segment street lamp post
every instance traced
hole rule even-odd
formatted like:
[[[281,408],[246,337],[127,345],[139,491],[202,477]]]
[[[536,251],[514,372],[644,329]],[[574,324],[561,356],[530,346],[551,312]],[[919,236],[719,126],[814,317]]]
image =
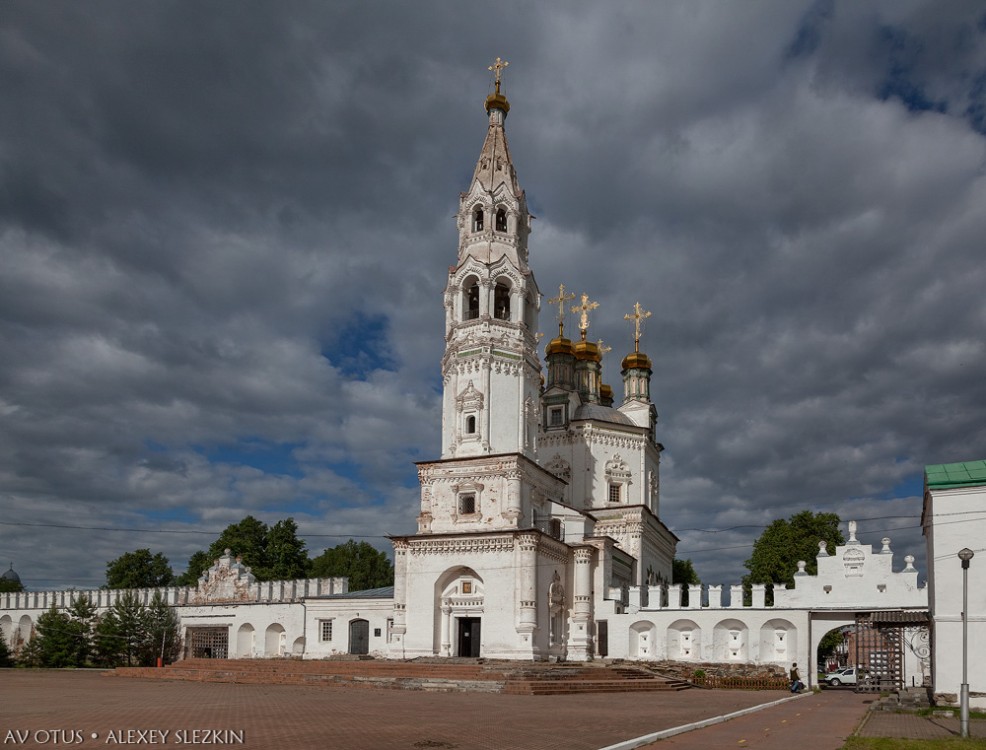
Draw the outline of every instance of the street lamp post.
[[[964,548],[958,552],[963,572],[963,600],[961,618],[962,616],[962,683],[960,687],[960,733],[963,738],[969,737],[969,689],[967,669],[968,665],[968,640],[967,633],[968,611],[968,571],[970,562],[975,553],[970,548]]]

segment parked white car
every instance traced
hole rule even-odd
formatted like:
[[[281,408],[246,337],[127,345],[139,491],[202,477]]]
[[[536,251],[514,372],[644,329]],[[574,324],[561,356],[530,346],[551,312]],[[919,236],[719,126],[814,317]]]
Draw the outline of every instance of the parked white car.
[[[864,680],[868,677],[865,671],[859,672],[855,666],[843,668],[829,673],[825,675],[824,681],[831,686],[850,685],[856,685],[861,674]]]

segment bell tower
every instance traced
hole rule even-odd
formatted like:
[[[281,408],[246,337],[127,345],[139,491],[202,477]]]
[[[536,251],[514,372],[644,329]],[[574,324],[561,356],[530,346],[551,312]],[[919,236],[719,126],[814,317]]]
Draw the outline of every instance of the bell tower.
[[[446,315],[446,347],[442,362],[443,387],[442,459],[449,459],[518,452],[534,458],[539,411],[540,367],[535,336],[540,295],[528,262],[527,239],[531,229],[531,217],[511,159],[503,123],[511,107],[501,89],[501,75],[508,63],[499,59],[489,68],[495,75],[495,90],[484,101],[489,125],[469,189],[461,194],[457,220],[459,237],[457,263],[451,267],[444,296]]]

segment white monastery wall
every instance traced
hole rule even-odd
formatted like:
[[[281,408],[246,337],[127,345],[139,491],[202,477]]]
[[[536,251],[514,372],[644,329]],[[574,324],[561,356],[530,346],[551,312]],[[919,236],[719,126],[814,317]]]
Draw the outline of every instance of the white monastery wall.
[[[957,702],[962,681],[962,626],[963,580],[961,563],[956,553],[964,548],[972,549],[975,555],[968,568],[968,678],[971,707],[986,708],[986,621],[986,551],[983,544],[984,532],[982,519],[986,505],[986,487],[980,486],[934,489],[926,493],[923,522],[928,548],[928,556],[936,571],[931,587],[930,607],[933,624],[933,682],[936,693],[946,702]]]

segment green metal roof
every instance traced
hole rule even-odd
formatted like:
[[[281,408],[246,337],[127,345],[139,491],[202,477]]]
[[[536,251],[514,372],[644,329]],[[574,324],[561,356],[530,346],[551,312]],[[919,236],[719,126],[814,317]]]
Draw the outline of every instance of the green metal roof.
[[[926,486],[930,489],[945,489],[976,485],[986,485],[986,460],[977,460],[957,463],[936,465],[929,465],[925,467]]]

